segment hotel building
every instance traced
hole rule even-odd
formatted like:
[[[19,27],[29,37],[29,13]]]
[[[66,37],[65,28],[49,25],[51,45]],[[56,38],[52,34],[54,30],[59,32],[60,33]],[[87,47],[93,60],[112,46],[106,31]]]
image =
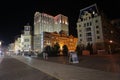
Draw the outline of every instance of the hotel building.
[[[44,41],[43,36],[44,38],[44,32],[55,32],[60,33],[62,31],[68,36],[69,35],[68,22],[68,17],[64,16],[65,15],[60,14],[54,17],[54,16],[49,15],[45,13],[36,12],[34,16],[34,40],[33,45],[34,43],[33,47],[35,52],[36,51],[41,52],[43,50],[44,46]]]

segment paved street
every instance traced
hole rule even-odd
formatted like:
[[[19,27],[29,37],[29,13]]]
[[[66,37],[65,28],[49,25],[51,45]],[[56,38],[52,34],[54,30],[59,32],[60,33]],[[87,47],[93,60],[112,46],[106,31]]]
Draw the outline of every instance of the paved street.
[[[77,64],[73,64],[69,63],[68,57],[62,57],[64,56],[58,57],[49,57],[47,61],[59,63],[65,64],[72,65],[80,67],[93,69],[109,72],[116,73],[120,73],[120,55],[95,55],[91,56],[80,56],[79,59],[80,62]],[[41,58],[37,58],[42,60],[44,59]]]
[[[6,56],[8,57],[2,58],[4,57],[0,57],[0,80],[59,80],[55,78],[50,76],[51,75],[46,74],[43,72],[41,72],[41,71],[31,67],[26,64],[23,63],[13,58]]]
[[[60,62],[62,62],[60,58],[58,58],[58,61],[54,58],[55,59],[53,60],[58,62],[49,61],[50,59],[50,58],[46,61],[47,60],[35,59],[30,57],[22,56],[11,56],[18,60],[35,68],[48,74],[57,78],[57,79],[64,80],[119,80],[120,78],[120,73],[113,73],[99,70],[88,68],[86,68],[78,66],[73,65],[69,64],[71,65],[66,65],[65,61],[63,64],[60,64]]]
[[[24,56],[14,56],[8,57],[8,56],[4,58],[2,57],[0,57],[0,80],[118,80],[120,79],[120,75],[119,71],[115,71],[120,69],[118,65],[118,69],[114,70],[115,67],[116,69],[116,63],[119,64],[119,56],[103,55],[105,56],[81,56],[80,59],[80,63],[76,64],[72,64],[68,63],[68,58],[62,57],[49,57],[48,60],[44,60],[41,58],[38,59]],[[107,68],[103,70],[106,66],[113,66],[108,68],[112,71],[105,71]],[[103,65],[105,67],[100,67]],[[114,68],[113,69],[113,70],[110,69]],[[110,61],[112,62],[109,62]],[[92,67],[93,66],[95,67]]]

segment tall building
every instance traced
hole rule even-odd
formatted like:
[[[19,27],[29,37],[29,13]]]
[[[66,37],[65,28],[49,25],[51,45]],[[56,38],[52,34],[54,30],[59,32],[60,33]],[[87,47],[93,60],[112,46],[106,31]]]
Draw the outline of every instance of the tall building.
[[[34,16],[34,43],[33,41],[34,46],[32,47],[34,47],[34,51],[42,52],[41,51],[43,50],[44,46],[43,42],[44,42],[43,36],[45,35],[42,33],[47,32],[55,32],[60,33],[61,31],[65,33],[67,35],[69,35],[68,22],[68,17],[64,16],[65,15],[60,14],[54,17],[54,16],[49,15],[45,13],[36,12]]]
[[[80,12],[77,24],[78,41],[81,44],[85,46],[87,46],[88,42],[89,43],[93,45],[94,53],[97,53],[98,50],[103,50],[109,52],[111,51],[111,42],[112,44],[118,42],[118,39],[115,37],[118,35],[115,30],[113,26],[111,25],[109,21],[102,13],[98,12],[97,6],[98,5],[94,4],[92,5],[91,5],[85,8],[80,10]]]
[[[54,17],[45,13],[36,12],[34,16],[34,34],[37,35],[35,34],[40,34],[45,31],[46,32],[58,32],[58,34],[61,30],[66,31],[64,32],[68,35],[69,34],[68,30],[69,32],[68,27],[68,17],[64,16],[65,15],[60,14]]]

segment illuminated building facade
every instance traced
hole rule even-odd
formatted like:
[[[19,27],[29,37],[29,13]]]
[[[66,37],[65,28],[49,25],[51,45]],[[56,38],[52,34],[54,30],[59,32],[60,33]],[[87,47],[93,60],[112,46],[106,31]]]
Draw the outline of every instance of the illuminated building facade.
[[[54,17],[45,13],[36,12],[34,16],[34,35],[41,34],[43,32],[55,32],[55,31],[59,33],[62,29],[68,36],[69,31],[68,33],[69,29],[68,31],[68,17],[64,16],[65,15],[60,14]]]
[[[44,39],[43,43],[43,47],[48,46],[46,45],[54,46],[54,44],[58,43],[60,46],[60,50],[62,50],[62,48],[65,44],[67,46],[69,51],[75,51],[77,45],[78,39],[72,36],[73,35],[69,36],[68,36],[64,34],[59,34],[55,32],[52,33],[48,32],[43,32],[43,41]]]
[[[9,54],[14,54],[15,45],[16,44],[12,43],[10,44],[9,44],[8,48]]]
[[[80,14],[78,20],[77,25],[78,41],[79,43],[85,45],[83,46],[87,46],[88,42],[89,43],[93,45],[94,53],[97,53],[98,50],[103,50],[109,52],[110,47],[111,43],[114,44],[112,43],[117,43],[118,41],[118,40],[115,36],[119,35],[118,34],[115,29],[110,23],[110,22],[104,15],[104,14],[98,12],[98,10],[96,4],[94,4],[92,5],[80,10]],[[113,42],[110,42],[111,41]]]
[[[19,54],[19,53],[21,50],[21,38],[19,37],[15,40],[14,45],[15,43],[14,49],[14,53]]]
[[[45,13],[36,12],[34,16],[34,40],[33,45],[34,51],[42,52],[41,51],[43,50],[44,46],[43,41],[45,40],[43,38],[44,34],[42,33],[47,32],[55,32],[60,33],[62,31],[67,35],[69,35],[68,22],[68,17],[64,16],[65,15],[60,14],[54,17],[54,16],[49,15]]]
[[[101,17],[102,16],[98,15],[98,11],[96,5],[92,5],[88,7],[81,10],[80,11],[79,20],[78,18],[77,26],[78,38],[78,42],[84,45],[85,46],[87,46],[88,43],[90,43],[94,45],[95,47],[96,43],[103,43],[103,37],[102,26]]]
[[[24,34],[21,34],[21,49],[22,47],[21,51],[27,52],[32,50],[32,39],[31,30],[31,26],[30,25],[26,25],[25,27],[24,25]]]

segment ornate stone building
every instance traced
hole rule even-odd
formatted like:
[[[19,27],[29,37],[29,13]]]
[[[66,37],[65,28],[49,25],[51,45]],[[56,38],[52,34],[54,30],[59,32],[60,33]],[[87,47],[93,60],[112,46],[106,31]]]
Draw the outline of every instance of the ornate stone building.
[[[98,12],[97,5],[95,4],[92,5],[80,10],[80,12],[77,24],[78,41],[79,43],[85,45],[83,46],[87,46],[88,43],[91,43],[93,45],[94,53],[98,53],[96,52],[101,50],[111,53],[111,51],[116,50],[114,49],[118,47],[115,47],[115,45],[118,46],[120,45],[115,43],[119,43],[119,39],[117,38],[118,34],[116,31],[115,27],[112,26],[110,22],[103,13]],[[113,46],[114,44],[114,48]]]
[[[60,46],[60,50],[62,50],[62,48],[65,44],[67,46],[69,51],[75,51],[77,45],[78,39],[72,36],[73,35],[69,36],[68,36],[64,34],[59,34],[55,32],[52,33],[48,32],[44,32],[43,34],[43,38],[44,42],[43,43],[44,47],[48,45],[53,46],[54,46],[54,44],[58,43]]]

